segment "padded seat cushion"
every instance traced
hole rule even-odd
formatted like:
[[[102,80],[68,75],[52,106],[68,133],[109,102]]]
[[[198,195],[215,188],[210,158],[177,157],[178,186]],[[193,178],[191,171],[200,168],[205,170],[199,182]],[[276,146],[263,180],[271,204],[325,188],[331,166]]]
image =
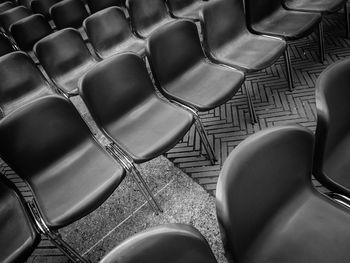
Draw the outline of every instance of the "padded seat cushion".
[[[290,9],[305,11],[312,11],[317,12],[328,13],[335,12],[343,7],[347,0],[315,0],[309,1],[311,0],[305,1],[307,0],[285,0],[284,3],[285,6]]]

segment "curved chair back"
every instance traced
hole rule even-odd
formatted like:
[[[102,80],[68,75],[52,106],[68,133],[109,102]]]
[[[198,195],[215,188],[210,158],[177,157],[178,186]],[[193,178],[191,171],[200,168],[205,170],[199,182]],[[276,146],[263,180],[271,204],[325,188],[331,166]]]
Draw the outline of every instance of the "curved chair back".
[[[9,38],[4,35],[5,34],[0,34],[0,57],[7,54],[12,52],[15,51],[15,50]]]
[[[17,2],[18,4],[26,7],[29,8],[32,0],[17,0]]]
[[[34,13],[38,13],[43,15],[47,18],[50,18],[50,13],[49,11],[52,6],[62,0],[32,0],[31,3],[30,7],[33,11]]]
[[[2,56],[0,59],[0,76],[1,80],[0,85],[0,107],[5,115],[27,102],[39,97],[50,94],[54,94],[45,78],[28,55],[23,52],[18,51]]]
[[[0,262],[24,262],[31,254],[40,241],[40,236],[35,229],[33,220],[29,214],[25,202],[14,185],[6,179],[4,175],[0,174],[0,223],[1,221],[0,230],[0,244],[1,248],[0,253]]]
[[[198,230],[191,226],[182,224],[170,224],[166,225],[160,226],[138,233],[131,237],[115,248],[106,256],[99,263],[112,263],[116,262],[123,263],[134,263],[138,262],[149,263],[179,263],[217,263],[217,262],[210,247],[205,239]]]
[[[87,0],[87,3],[89,7],[91,12],[94,13],[106,8],[114,6],[119,6],[119,7],[123,6],[122,2],[119,0]]]
[[[233,150],[225,162],[219,177],[216,192],[217,216],[225,248],[229,253],[234,262],[244,262],[244,257],[248,256],[249,250],[261,231],[280,209],[292,198],[304,190],[312,189],[311,179],[314,139],[313,133],[305,128],[297,126],[285,126],[272,128],[256,133],[244,141]]]
[[[7,1],[5,2],[0,4],[0,14],[9,10],[15,7],[16,7],[15,4],[9,1]]]
[[[96,62],[83,40],[80,34],[76,29],[68,28],[53,33],[42,39],[34,45],[34,50],[41,64],[51,79],[55,82],[57,86],[65,92],[68,93],[76,94],[77,86],[77,82],[79,78],[83,74]]]
[[[18,6],[18,7],[13,8],[0,14],[0,25],[3,27],[5,31],[9,33],[10,27],[12,24],[22,19],[31,15],[33,13],[27,8],[22,6]]]
[[[349,152],[350,146],[349,142],[350,126],[349,122],[350,110],[348,101],[350,100],[350,89],[347,87],[350,80],[350,60],[346,59],[332,65],[322,72],[317,81],[316,86],[316,96],[317,118],[316,139],[314,172],[314,176],[332,190],[350,196],[350,178],[348,175],[347,170],[350,164],[349,157]]]
[[[147,38],[156,28],[163,24],[171,18],[167,10],[164,0],[150,0],[146,1],[132,0],[127,0],[127,8],[128,8],[133,28],[136,34],[143,38]]]
[[[179,11],[193,4],[199,0],[167,0],[169,7],[173,12]],[[201,0],[198,1],[202,2]]]

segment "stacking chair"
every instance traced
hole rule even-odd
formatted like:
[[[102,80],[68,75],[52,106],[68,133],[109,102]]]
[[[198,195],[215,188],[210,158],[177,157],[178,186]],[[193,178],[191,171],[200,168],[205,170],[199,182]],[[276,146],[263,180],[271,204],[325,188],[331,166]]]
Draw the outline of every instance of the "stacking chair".
[[[331,13],[335,13],[343,7],[344,9],[344,14],[346,30],[346,37],[350,37],[349,14],[347,6],[347,0],[316,0],[311,1],[307,0],[285,0],[283,3],[286,8],[288,9],[300,11],[313,12],[318,12],[324,15]]]
[[[121,1],[119,0],[88,0],[86,1],[90,9],[91,13],[94,13],[106,8],[115,6],[122,7],[123,5]]]
[[[170,100],[177,103],[191,111],[195,118],[197,127],[202,125],[198,115],[198,111],[208,111],[224,103],[232,98],[240,88],[244,81],[244,75],[242,72],[229,67],[211,63],[206,57],[202,49],[196,25],[192,22],[188,20],[179,20],[167,24],[155,31],[150,37],[147,43],[146,53],[157,87],[164,96]],[[212,164],[215,159],[213,150],[212,150],[204,132],[199,134],[201,134],[203,143],[206,149]],[[201,130],[204,131],[203,126]]]
[[[30,214],[23,198],[13,184],[6,179],[4,175],[0,174],[0,223],[1,221],[0,230],[0,244],[1,248],[0,253],[0,262],[23,262],[27,259],[38,244],[41,238],[36,229],[34,221]]]
[[[320,59],[322,63],[324,59],[323,27],[322,26],[321,15],[317,13],[288,10],[283,7],[281,0],[244,0],[247,22],[248,26],[252,32],[257,33],[281,37],[288,41],[299,39],[308,35],[312,32],[317,25],[319,30],[319,41]]]
[[[90,52],[80,34],[76,29],[66,28],[49,35],[35,44],[34,50],[41,64],[49,76],[61,91],[68,96],[78,95],[77,86],[78,79],[90,69],[97,62]]]
[[[278,38],[261,35],[252,34],[248,29],[245,22],[245,17],[241,0],[216,0],[207,5],[200,14],[200,18],[205,48],[209,57],[214,61],[218,63],[222,63],[249,73],[263,69],[271,65],[284,53],[289,89],[293,89],[292,77],[290,61],[287,46],[285,41]],[[252,118],[252,122],[256,122],[254,107],[250,99],[249,100],[249,106]],[[247,90],[248,99],[250,91]]]
[[[15,51],[16,50],[10,39],[5,35],[0,33],[0,57],[4,55]]]
[[[25,51],[31,51],[35,43],[49,34],[54,33],[50,25],[42,14],[35,14],[30,16],[29,16],[18,21],[10,26],[10,31],[19,48]]]
[[[173,20],[167,10],[166,4],[165,4],[164,0],[149,0],[145,1],[133,0],[127,0],[126,4],[129,12],[131,21],[135,34],[142,38],[146,38],[150,36],[150,35],[154,30],[162,25],[166,24],[168,22]]]
[[[189,19],[197,21],[199,20],[199,14],[202,9],[209,3],[209,1],[197,0],[167,0],[167,3],[170,10],[173,16],[180,18]]]
[[[142,59],[134,53],[126,53],[117,55],[99,63],[83,77],[79,87],[80,94],[88,109],[99,128],[112,143],[107,149],[113,154],[123,161],[125,169],[129,172],[134,174],[142,181],[142,176],[134,164],[145,162],[154,158],[164,153],[176,145],[179,140],[185,135],[192,125],[193,121],[192,115],[184,110],[158,98],[153,88],[152,82],[148,74],[147,69]],[[157,203],[159,211],[161,209]]]
[[[180,263],[217,263],[217,262],[210,247],[205,239],[198,230],[191,226],[183,224],[168,224],[166,225],[158,226],[136,234],[119,245],[115,248],[102,259],[99,263],[135,263],[139,262],[146,263]]]
[[[316,84],[316,98],[317,118],[314,175],[316,179],[329,189],[337,193],[350,197],[350,177],[348,172],[350,167],[350,161],[349,157],[350,147],[350,134],[349,121],[350,113],[349,106],[350,92],[348,86],[350,79],[350,60],[346,59],[329,66],[319,77]]]
[[[15,4],[9,1],[7,1],[5,2],[0,4],[0,14],[13,8],[16,7]]]
[[[0,14],[0,24],[3,29],[8,33],[10,33],[10,26],[14,23],[22,19],[31,15],[33,13],[27,8],[22,6],[18,6],[11,9]]]
[[[350,257],[350,251],[348,247],[350,240],[350,208],[317,191],[311,181],[314,141],[314,135],[310,130],[297,126],[284,126],[271,128],[257,133],[247,139],[234,149],[226,160],[219,176],[216,193],[217,216],[226,253],[233,262],[238,263],[242,262],[249,263],[285,262],[292,263],[310,262],[327,263],[331,262],[344,263],[348,262]]]
[[[130,51],[140,55],[144,57],[145,51],[145,41],[136,37],[132,32],[123,10],[117,7],[110,7],[93,14],[84,20],[83,24],[87,35],[97,55],[102,59],[104,59],[116,53]]]
[[[84,3],[80,0],[64,0],[55,4],[49,9],[51,17],[55,24],[58,29],[66,28],[71,27],[76,28],[80,28],[85,18],[89,15],[85,7]]]
[[[53,240],[63,252],[75,262],[87,262],[60,237],[57,230],[80,219],[96,209],[108,198],[123,180],[125,173],[123,169],[100,145],[93,137],[89,129],[71,102],[62,96],[46,96],[27,104],[4,118],[0,123],[0,156],[29,186],[32,191],[34,198],[30,205],[33,214],[42,231]]]
[[[7,115],[24,104],[39,97],[51,94],[55,94],[55,88],[51,87],[43,75],[29,56],[23,52],[17,51],[0,57],[0,111],[2,112],[1,116]]]
[[[44,15],[47,19],[51,19],[49,10],[52,6],[62,0],[32,0],[31,3],[30,7],[34,13],[38,13]]]

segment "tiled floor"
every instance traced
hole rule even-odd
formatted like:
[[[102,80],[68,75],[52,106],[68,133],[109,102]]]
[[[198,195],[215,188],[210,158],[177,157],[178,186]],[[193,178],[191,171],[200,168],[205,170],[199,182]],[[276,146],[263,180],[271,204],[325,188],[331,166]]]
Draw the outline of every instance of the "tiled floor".
[[[253,125],[250,121],[244,88],[229,102],[214,110],[201,114],[202,120],[208,132],[211,141],[214,145],[218,161],[215,165],[210,165],[208,160],[203,156],[198,137],[193,128],[177,146],[166,154],[167,158],[173,162],[175,166],[164,157],[160,157],[142,166],[152,190],[160,201],[165,211],[162,215],[155,216],[143,200],[133,183],[128,179],[124,181],[122,185],[107,201],[103,206],[87,217],[61,231],[63,237],[75,248],[86,257],[96,262],[106,253],[123,240],[134,233],[151,226],[167,222],[185,222],[195,225],[208,239],[220,262],[225,262],[223,254],[215,216],[214,194],[218,175],[224,161],[229,153],[241,141],[249,135],[266,127],[288,123],[297,123],[315,130],[315,82],[319,74],[329,65],[336,61],[350,56],[350,40],[344,38],[345,32],[342,14],[336,14],[325,17],[325,38],[326,56],[323,65],[318,60],[317,34],[313,34],[307,38],[291,43],[291,54],[294,71],[294,81],[295,89],[292,93],[288,89],[285,77],[284,62],[282,58],[274,65],[262,71],[248,76],[245,83],[246,87],[252,90],[254,103],[259,122]],[[48,241],[45,238],[28,262],[68,262],[67,258]],[[16,182],[26,196],[30,196],[25,186],[21,182]],[[6,169],[5,173],[11,177],[11,172]],[[200,187],[195,182],[203,186],[207,191]]]

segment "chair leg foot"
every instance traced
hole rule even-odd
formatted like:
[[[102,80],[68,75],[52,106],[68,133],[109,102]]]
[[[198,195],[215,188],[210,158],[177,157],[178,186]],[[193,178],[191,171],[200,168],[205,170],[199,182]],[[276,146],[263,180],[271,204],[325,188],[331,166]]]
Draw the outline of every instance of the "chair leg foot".
[[[325,55],[324,44],[324,39],[323,24],[322,20],[321,20],[318,26],[319,36],[319,48],[320,58],[320,62],[323,63]]]
[[[284,54],[285,65],[286,69],[288,85],[290,91],[293,91],[294,87],[293,81],[292,68],[290,56],[289,51],[289,45],[287,44]]]
[[[247,99],[249,112],[251,121],[252,125],[253,124],[257,123],[257,118],[253,102],[251,96],[251,92],[250,88],[246,87],[248,86],[244,84],[245,85],[243,85],[246,91],[246,95]]]
[[[344,9],[345,23],[346,30],[345,34],[346,33],[345,37],[348,38],[350,38],[350,23],[349,14],[347,1],[344,5]]]

